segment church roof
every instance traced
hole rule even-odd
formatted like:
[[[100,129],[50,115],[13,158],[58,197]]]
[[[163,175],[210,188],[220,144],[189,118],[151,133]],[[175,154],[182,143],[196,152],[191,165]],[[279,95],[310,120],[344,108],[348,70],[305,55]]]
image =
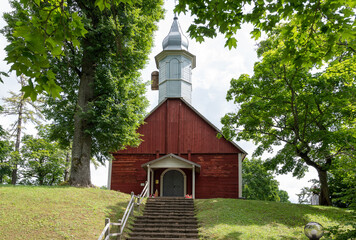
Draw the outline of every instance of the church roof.
[[[179,18],[175,17],[174,18],[170,31],[166,37],[164,39],[162,44],[163,48],[163,50],[184,50],[188,51],[188,47],[189,45],[187,37],[184,35],[179,24],[178,19]]]

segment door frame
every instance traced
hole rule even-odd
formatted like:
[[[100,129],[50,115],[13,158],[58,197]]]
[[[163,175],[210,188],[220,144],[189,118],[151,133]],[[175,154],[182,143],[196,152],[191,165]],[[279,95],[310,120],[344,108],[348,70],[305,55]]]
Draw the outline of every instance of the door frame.
[[[163,182],[164,176],[168,171],[175,170],[181,172],[183,176],[184,180],[184,194],[183,198],[187,193],[186,194],[187,178],[185,172],[180,169],[176,168],[169,168],[165,170],[164,170],[161,175],[160,178],[160,196],[163,197]]]

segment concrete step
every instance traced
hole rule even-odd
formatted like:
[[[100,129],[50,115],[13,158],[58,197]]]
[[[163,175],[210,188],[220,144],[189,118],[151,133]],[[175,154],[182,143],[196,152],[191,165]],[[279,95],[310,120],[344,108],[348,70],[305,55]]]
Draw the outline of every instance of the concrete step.
[[[139,237],[164,238],[198,238],[198,234],[196,233],[177,233],[163,232],[157,233],[135,232],[131,232],[130,235],[130,237]]]
[[[151,224],[149,223],[161,225],[162,224],[198,224],[196,219],[188,219],[190,218],[184,219],[173,219],[175,220],[167,219],[162,219],[156,218],[158,219],[151,219],[146,218],[142,219],[137,219],[133,222],[139,224]]]
[[[152,208],[150,207],[160,208],[164,207],[165,208],[194,208],[194,205],[192,204],[163,204],[149,203],[151,204],[146,204],[145,207],[147,207]]]
[[[184,203],[182,204],[186,203],[187,204],[194,203],[194,200],[190,199],[168,199],[154,198],[151,198],[147,199],[148,204],[149,203],[153,202],[168,203],[173,203],[171,202],[180,203]]]
[[[151,202],[160,203],[170,203],[187,204],[194,204],[194,201],[191,199],[172,199],[166,198],[168,199],[158,198],[149,198],[148,200],[147,198],[147,203],[153,203]]]
[[[160,212],[154,211],[147,211],[145,210],[143,214],[143,216],[148,216],[146,215],[155,216],[163,216],[161,215],[170,216],[195,216],[195,214],[194,212],[190,212],[186,211],[187,212],[179,211],[158,211]]]
[[[157,227],[157,226],[161,228],[168,228],[172,227],[179,228],[191,229],[195,229],[199,226],[198,225],[196,222],[192,223],[177,223],[171,222],[173,223],[162,223],[158,225],[154,223],[136,223],[132,224],[131,228],[145,228],[143,227],[152,228]]]
[[[160,227],[162,226],[156,227],[150,227],[144,226],[146,227],[137,227],[129,228],[132,232],[136,232],[154,233],[160,232],[171,233],[194,233],[198,234],[198,230],[193,228],[178,228],[173,226],[171,227]]]
[[[195,216],[187,216],[169,215],[144,215],[142,216],[138,216],[137,215],[136,220],[159,220],[166,221],[173,220],[171,221],[186,220],[197,220]]]
[[[167,238],[161,238],[153,237],[155,238],[147,237],[128,237],[127,240],[167,240]],[[199,240],[199,238],[183,238],[186,240]],[[169,240],[182,240],[182,238],[169,238]]]
[[[131,232],[128,239],[136,240],[138,239],[143,240],[148,239],[152,240],[154,239],[158,240],[169,239],[188,239],[195,240],[199,239],[198,234],[198,223],[195,214],[194,202],[193,199],[177,198],[172,198],[149,198],[146,203],[142,216],[137,216],[130,228]]]
[[[178,201],[176,200],[181,201],[195,201],[191,198],[179,197],[154,197],[156,198],[151,197],[146,200],[153,201]]]
[[[165,206],[150,205],[146,205],[145,208],[147,210],[152,210],[156,209],[161,210],[159,209],[170,210],[182,210],[186,211],[188,210],[190,211],[194,211],[194,206]]]
[[[156,203],[152,203],[152,202],[150,203],[146,203],[146,206],[151,207],[151,206],[160,207],[194,207],[194,204],[186,203],[179,203],[171,202],[165,203],[167,202]]]

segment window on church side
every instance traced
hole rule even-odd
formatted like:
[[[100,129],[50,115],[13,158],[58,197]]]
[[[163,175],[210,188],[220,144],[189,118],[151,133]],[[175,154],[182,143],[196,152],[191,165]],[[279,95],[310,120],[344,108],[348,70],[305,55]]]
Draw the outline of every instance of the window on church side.
[[[175,58],[173,59],[169,62],[169,78],[172,79],[179,79],[181,77],[180,70],[180,61],[179,63],[178,59]]]

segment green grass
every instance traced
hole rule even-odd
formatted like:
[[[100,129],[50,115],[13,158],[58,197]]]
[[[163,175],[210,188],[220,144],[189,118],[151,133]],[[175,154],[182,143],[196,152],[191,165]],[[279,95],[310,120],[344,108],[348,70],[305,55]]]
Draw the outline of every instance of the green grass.
[[[105,224],[105,218],[108,217],[115,222],[122,217],[129,200],[130,195],[108,190],[89,188],[55,187],[0,186],[0,238],[5,240],[10,239],[75,239],[82,240],[97,239],[101,232]]]
[[[340,224],[343,225],[352,219],[352,212],[342,209],[330,207],[303,205],[262,201],[241,200],[231,199],[208,199],[206,200],[196,200],[197,216],[199,222],[201,226],[199,230],[202,239],[228,240],[235,239],[270,239],[285,239],[289,240],[294,239],[308,239],[304,234],[304,227],[306,223],[313,221],[318,222],[325,227],[335,226]]]
[[[0,239],[6,240],[19,239],[70,239],[83,240],[97,239],[104,226],[104,221],[107,216],[114,222],[121,218],[131,195],[107,190],[88,188],[56,187],[0,186]],[[201,226],[199,230],[202,239],[230,240],[235,239],[288,239],[308,239],[304,236],[303,229],[304,225],[311,221],[316,221],[327,227],[342,225],[351,220],[352,215],[350,211],[336,208],[260,201],[254,201],[230,199],[210,199],[206,200],[196,200],[197,216]]]

